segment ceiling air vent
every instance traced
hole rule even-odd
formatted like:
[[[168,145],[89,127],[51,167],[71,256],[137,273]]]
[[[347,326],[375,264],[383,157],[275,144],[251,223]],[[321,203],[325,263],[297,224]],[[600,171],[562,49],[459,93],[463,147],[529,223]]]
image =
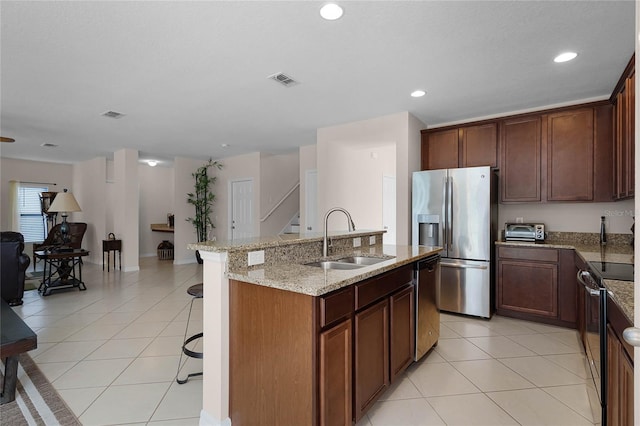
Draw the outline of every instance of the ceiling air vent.
[[[290,87],[295,85],[299,83],[292,78],[283,73],[277,73],[267,77],[281,84],[286,87]]]
[[[101,115],[109,118],[118,119],[126,115],[115,111],[107,111],[101,114]]]

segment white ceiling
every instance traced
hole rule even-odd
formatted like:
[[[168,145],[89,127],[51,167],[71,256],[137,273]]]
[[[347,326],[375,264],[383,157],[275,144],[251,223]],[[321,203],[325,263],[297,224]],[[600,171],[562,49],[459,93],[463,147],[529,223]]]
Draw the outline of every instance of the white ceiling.
[[[585,99],[609,96],[634,50],[634,1],[390,1],[340,1],[345,11],[343,18],[329,23],[317,14],[323,1],[127,2],[0,1],[1,37],[1,136],[16,138],[15,144],[0,144],[1,157],[67,162],[81,161],[100,156],[111,158],[114,151],[123,148],[139,149],[141,158],[172,159],[176,156],[199,158],[220,158],[254,151],[279,152],[316,142],[316,129],[408,110],[429,126],[448,122]],[[288,89],[266,78],[282,71],[301,83]],[[552,57],[566,49],[580,53],[576,60],[556,65]],[[100,116],[110,109],[127,115],[116,120]],[[408,93],[419,88],[428,91],[424,98],[411,98]],[[43,143],[58,144],[58,148],[42,148]]]

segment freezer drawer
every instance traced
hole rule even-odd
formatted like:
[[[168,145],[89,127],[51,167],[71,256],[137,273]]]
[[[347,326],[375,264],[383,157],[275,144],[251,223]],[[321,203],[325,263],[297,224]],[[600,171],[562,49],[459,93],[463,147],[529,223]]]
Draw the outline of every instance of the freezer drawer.
[[[437,297],[439,310],[487,318],[491,317],[491,285],[490,262],[447,259],[441,259],[441,281]]]

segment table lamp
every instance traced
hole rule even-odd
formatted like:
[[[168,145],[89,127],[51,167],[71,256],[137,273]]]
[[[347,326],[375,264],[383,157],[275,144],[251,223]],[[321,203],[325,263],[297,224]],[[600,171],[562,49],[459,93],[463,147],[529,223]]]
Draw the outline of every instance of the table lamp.
[[[80,212],[81,210],[74,196],[65,189],[64,192],[57,194],[49,208],[49,212],[62,212],[62,221],[60,229],[62,235],[63,243],[68,244],[70,240],[70,227],[67,221],[68,212]]]

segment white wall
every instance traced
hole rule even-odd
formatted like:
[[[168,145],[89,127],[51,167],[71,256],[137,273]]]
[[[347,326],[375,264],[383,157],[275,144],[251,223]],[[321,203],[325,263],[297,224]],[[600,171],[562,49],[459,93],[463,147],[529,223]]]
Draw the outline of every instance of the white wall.
[[[4,230],[8,230],[9,212],[8,198],[9,184],[10,180],[50,183],[56,183],[56,186],[49,186],[49,190],[53,192],[61,192],[65,187],[73,192],[73,165],[6,158],[0,158],[0,229]],[[69,215],[69,219],[73,219],[73,215]]]
[[[83,239],[83,248],[89,250],[90,254],[87,260],[93,263],[102,263],[102,240],[106,238],[108,233],[106,225],[107,212],[106,181],[106,159],[102,156],[73,165],[73,188],[70,188],[83,212],[73,213],[72,221],[87,222],[87,230]]]
[[[266,154],[261,154],[260,165],[260,218],[264,217],[292,188],[299,181],[300,159],[298,150],[290,153],[276,155]],[[264,221],[260,223],[260,236],[277,235],[299,211],[299,187]]]
[[[300,212],[300,226],[301,232],[306,232],[308,225],[306,222],[307,217],[306,210],[306,172],[310,170],[317,170],[317,145],[311,145],[307,146],[299,147],[299,161],[300,197],[300,204],[299,208]]]
[[[539,223],[544,223],[547,232],[583,232],[598,233],[600,229],[600,217],[605,216],[606,229],[608,233],[630,234],[630,228],[633,223],[634,209],[634,200],[625,200],[625,201],[606,203],[564,203],[524,204],[499,204],[499,228],[503,230],[505,222],[515,222],[517,217],[522,217],[524,222]]]
[[[164,240],[174,241],[174,235],[170,233],[156,232],[151,231],[150,227],[151,223],[167,223],[167,214],[174,212],[174,168],[161,166],[151,167],[145,164],[138,164],[140,192],[139,190],[139,249],[141,257],[157,256],[157,246]],[[186,195],[176,201],[186,202]]]
[[[114,205],[114,230],[116,237],[122,239],[122,271],[139,271],[139,188],[138,165],[138,150],[122,149],[114,152],[114,176],[116,191],[116,199]],[[103,189],[102,194],[107,192]]]
[[[419,168],[419,159],[416,163],[415,157],[419,158],[420,134],[419,129],[427,127],[406,111],[386,116],[337,126],[318,129],[317,136],[317,156],[319,189],[319,211],[323,214],[337,202],[353,197],[353,185],[366,185],[371,183],[360,179],[349,182],[337,180],[336,176],[340,176],[343,172],[335,166],[341,163],[341,168],[352,169],[354,164],[345,164],[340,156],[344,154],[340,147],[358,147],[363,149],[395,144],[396,186],[397,244],[402,245],[410,244],[410,185],[411,173]],[[360,202],[372,207],[369,212],[354,218],[357,227],[359,222],[365,224],[376,222],[377,210],[381,219],[381,203],[374,207],[367,199]],[[333,216],[331,217],[330,230],[333,225]],[[351,208],[358,208],[350,201]]]

